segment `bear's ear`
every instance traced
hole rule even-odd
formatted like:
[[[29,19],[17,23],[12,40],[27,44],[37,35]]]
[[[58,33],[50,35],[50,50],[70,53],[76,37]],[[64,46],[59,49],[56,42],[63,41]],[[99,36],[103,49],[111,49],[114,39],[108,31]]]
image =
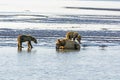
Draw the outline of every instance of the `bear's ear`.
[[[61,42],[59,38],[57,41],[60,42]]]

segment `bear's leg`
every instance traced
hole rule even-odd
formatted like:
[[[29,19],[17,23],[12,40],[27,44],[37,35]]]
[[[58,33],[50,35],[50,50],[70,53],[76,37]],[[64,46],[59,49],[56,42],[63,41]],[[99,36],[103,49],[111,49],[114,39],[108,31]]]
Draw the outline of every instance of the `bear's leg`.
[[[77,33],[76,35],[73,35],[73,40],[74,40],[78,37]]]
[[[18,48],[24,48],[22,46],[22,42],[18,42]]]
[[[73,39],[75,41],[76,36],[74,36]]]
[[[79,43],[80,45],[81,43],[81,42],[78,38],[77,40]]]
[[[18,49],[20,46],[18,42],[18,44]]]
[[[31,46],[31,41],[28,41],[28,48],[33,48],[32,44]]]

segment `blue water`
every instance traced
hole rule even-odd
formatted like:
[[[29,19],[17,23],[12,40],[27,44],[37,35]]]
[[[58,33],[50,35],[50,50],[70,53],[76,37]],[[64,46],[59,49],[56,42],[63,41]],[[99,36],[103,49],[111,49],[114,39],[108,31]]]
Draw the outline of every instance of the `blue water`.
[[[34,80],[119,80],[120,78],[120,74],[119,76],[120,70],[120,63],[119,65],[120,60],[119,57],[120,57],[119,53],[119,49],[120,47],[108,47],[104,49],[102,49],[98,47],[91,47],[83,48],[79,51],[61,51],[59,52],[54,49],[55,48],[42,47],[38,47],[34,48],[31,52],[27,53],[27,51],[25,48],[22,53],[18,53],[16,47],[2,47],[0,50],[3,53],[0,53],[0,79],[3,80],[27,80],[25,79]]]
[[[120,78],[120,63],[119,65],[120,59],[120,54],[119,56],[120,48],[120,35],[118,35],[120,32],[118,31],[78,31],[82,36],[82,40],[81,49],[76,51],[77,50],[56,50],[55,47],[55,41],[60,38],[64,38],[66,31],[62,30],[35,30],[31,29],[27,30],[22,29],[9,29],[3,28],[5,29],[0,29],[0,76],[0,80],[51,80],[119,80]],[[35,36],[38,41],[38,45],[33,43],[32,44],[34,48],[32,50],[28,50],[27,47],[27,43],[23,43],[24,48],[23,48],[21,52],[18,51],[17,46],[17,35],[20,34],[30,34],[33,36]]]

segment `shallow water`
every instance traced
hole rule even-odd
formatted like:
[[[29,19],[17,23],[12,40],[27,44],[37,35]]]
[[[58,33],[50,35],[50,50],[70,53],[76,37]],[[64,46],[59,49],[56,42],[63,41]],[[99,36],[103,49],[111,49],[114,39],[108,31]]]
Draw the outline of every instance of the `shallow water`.
[[[26,43],[23,43],[24,49],[23,47],[22,51],[18,51],[17,46],[17,41],[15,36],[17,33],[14,34],[14,36],[10,34],[5,37],[6,36],[1,36],[0,39],[1,43],[0,44],[0,79],[3,80],[24,80],[28,79],[37,80],[63,80],[99,80],[97,79],[102,80],[102,79],[109,80],[119,80],[120,76],[120,64],[119,66],[120,58],[119,60],[120,55],[119,54],[120,50],[119,41],[115,42],[104,42],[104,40],[100,40],[99,38],[92,38],[86,37],[83,39],[82,40],[81,49],[79,50],[56,50],[55,47],[55,42],[58,38],[62,38],[65,31],[60,31],[60,32],[64,33],[58,36],[53,30],[53,34],[51,30],[48,36],[53,35],[53,37],[45,37],[46,33],[44,36],[44,37],[36,35],[37,41],[38,39],[38,44],[36,44],[32,43],[34,48],[31,50],[27,49],[27,47]],[[45,32],[48,33],[49,31],[47,32],[45,29],[44,33]],[[108,41],[111,41],[109,38]],[[94,34],[93,32],[90,33]],[[4,30],[5,32],[7,31],[5,30]],[[59,31],[56,32],[59,33]],[[31,32],[34,30],[30,31]],[[58,37],[55,36],[57,35]],[[99,40],[101,41],[96,41]]]
[[[3,80],[27,80],[25,79],[40,80],[62,80],[99,80],[97,79],[102,80],[102,79],[109,80],[119,80],[120,76],[120,63],[119,65],[120,60],[119,57],[120,57],[119,53],[120,51],[119,49],[120,47],[114,47],[107,47],[103,48],[99,47],[81,47],[81,50],[79,51],[61,51],[57,52],[55,48],[43,47],[36,47],[31,50],[31,52],[27,52],[27,48],[24,48],[22,52],[18,52],[16,47],[0,47],[0,79]]]

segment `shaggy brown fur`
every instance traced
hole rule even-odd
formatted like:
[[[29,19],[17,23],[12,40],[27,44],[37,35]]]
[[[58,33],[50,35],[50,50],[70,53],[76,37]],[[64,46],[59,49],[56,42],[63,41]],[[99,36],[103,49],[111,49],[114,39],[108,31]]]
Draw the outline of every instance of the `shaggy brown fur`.
[[[68,39],[73,40],[71,39],[75,40],[76,39],[80,44],[81,42],[81,36],[76,32],[67,32],[66,35],[66,39]]]
[[[31,43],[32,40],[34,43],[37,43],[37,40],[33,37],[29,35],[19,35],[17,39],[18,43],[18,48],[23,48],[22,45],[22,43],[27,41],[28,43],[28,48],[33,48],[32,44]]]
[[[56,49],[80,49],[80,46],[77,42],[69,40],[70,39],[58,39],[56,43]]]

